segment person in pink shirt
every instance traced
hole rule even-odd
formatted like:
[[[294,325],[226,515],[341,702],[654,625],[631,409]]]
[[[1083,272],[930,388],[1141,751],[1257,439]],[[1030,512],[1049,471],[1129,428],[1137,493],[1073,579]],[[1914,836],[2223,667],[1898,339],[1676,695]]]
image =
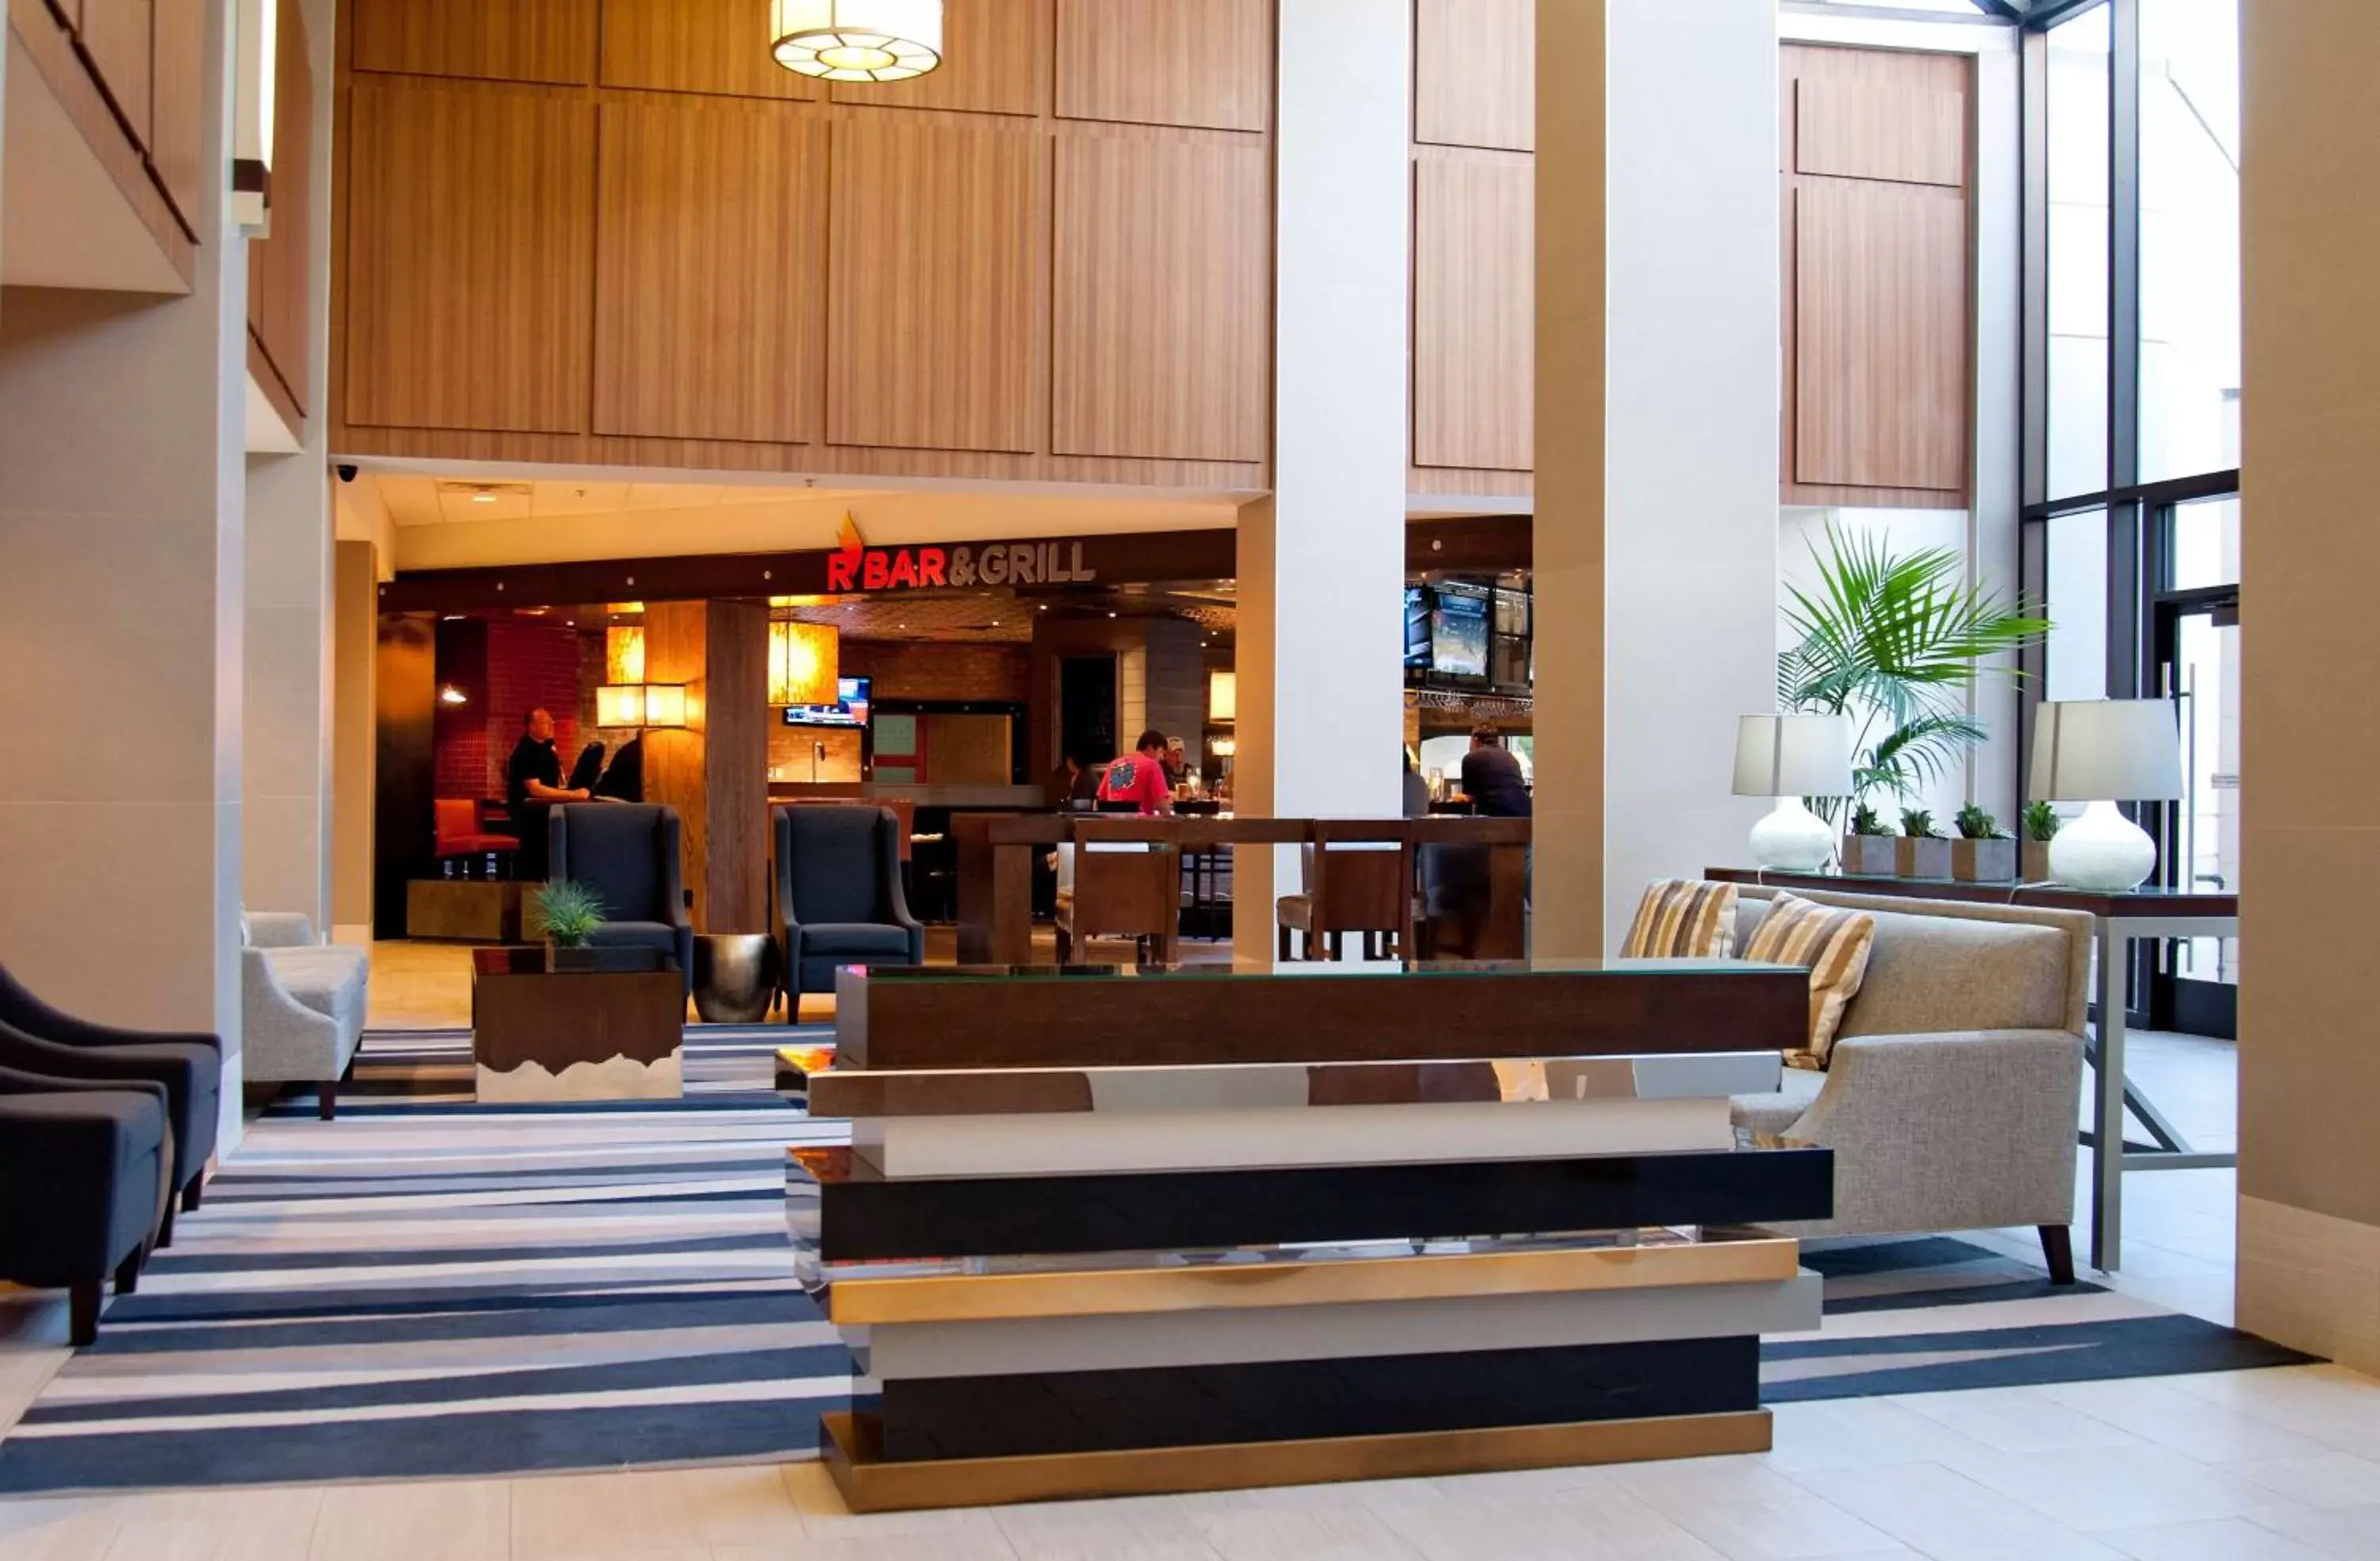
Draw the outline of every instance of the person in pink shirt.
[[[1172,812],[1171,788],[1164,763],[1167,743],[1166,735],[1153,727],[1140,734],[1135,753],[1111,762],[1100,783],[1097,798],[1101,803],[1133,803],[1142,817]]]

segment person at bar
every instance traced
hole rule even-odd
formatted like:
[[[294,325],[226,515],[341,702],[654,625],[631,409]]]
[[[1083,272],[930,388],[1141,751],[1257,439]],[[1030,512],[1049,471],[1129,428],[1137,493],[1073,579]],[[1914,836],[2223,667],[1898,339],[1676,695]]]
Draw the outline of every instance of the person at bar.
[[[1141,733],[1134,752],[1109,764],[1097,795],[1099,804],[1130,804],[1140,816],[1162,815],[1172,812],[1172,791],[1164,761],[1167,745],[1166,734],[1153,727]]]
[[[1492,726],[1483,724],[1473,731],[1471,746],[1461,766],[1461,789],[1473,802],[1476,814],[1483,817],[1526,817],[1532,815],[1531,796],[1519,760],[1503,746],[1500,733]]]
[[[547,819],[552,804],[588,801],[591,793],[584,788],[565,788],[555,744],[556,725],[550,711],[540,706],[524,716],[524,731],[506,764],[508,809],[519,835],[518,869],[522,877],[533,881],[545,879],[549,870]]]

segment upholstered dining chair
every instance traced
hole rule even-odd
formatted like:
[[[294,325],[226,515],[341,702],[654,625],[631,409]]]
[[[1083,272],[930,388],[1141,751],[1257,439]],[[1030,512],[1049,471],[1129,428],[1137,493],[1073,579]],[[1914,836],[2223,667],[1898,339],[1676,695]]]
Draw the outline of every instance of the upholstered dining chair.
[[[1297,894],[1281,896],[1277,902],[1278,959],[1291,959],[1293,932],[1303,941],[1299,952],[1305,959],[1317,958],[1318,948],[1334,960],[1342,956],[1345,934],[1357,933],[1369,958],[1378,945],[1381,957],[1414,958],[1415,897],[1414,845],[1402,821],[1315,820],[1310,842],[1302,848],[1303,890]]]
[[[1058,962],[1073,963],[1094,938],[1129,938],[1135,940],[1136,959],[1169,965],[1177,956],[1182,910],[1183,854],[1181,823],[1172,818],[1107,817],[1076,820],[1072,829],[1072,888],[1061,896],[1057,910]]]
[[[801,994],[833,991],[836,969],[855,964],[917,965],[924,960],[924,928],[908,910],[899,868],[904,831],[894,811],[875,805],[780,805],[771,809],[774,850],[772,909],[789,1002],[788,1023],[797,1022]]]
[[[548,818],[549,881],[574,881],[589,889],[601,902],[604,920],[588,940],[592,948],[648,948],[675,960],[689,993],[692,980],[693,929],[685,903],[681,865],[682,824],[674,806],[589,802],[552,805]]]

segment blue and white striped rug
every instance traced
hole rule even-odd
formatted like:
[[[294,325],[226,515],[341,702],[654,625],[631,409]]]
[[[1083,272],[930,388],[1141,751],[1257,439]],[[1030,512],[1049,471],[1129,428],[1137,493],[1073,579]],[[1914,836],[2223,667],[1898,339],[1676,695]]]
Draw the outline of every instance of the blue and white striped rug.
[[[788,1144],[840,1142],[841,1129],[814,1127],[770,1091],[772,1049],[799,1034],[779,1026],[689,1031],[685,1099],[676,1102],[480,1107],[470,1101],[468,1037],[455,1033],[371,1035],[335,1122],[316,1121],[310,1096],[285,1100],[265,1114],[132,1296],[110,1302],[98,1345],[68,1361],[0,1446],[0,1493],[357,1480],[782,1459],[813,1453],[818,1415],[849,1395],[848,1356],[796,1285],[785,1230],[783,1158]],[[1772,1400],[2209,1371],[2303,1360],[2236,1332],[2088,1286],[2054,1291],[2035,1270],[1966,1241],[1932,1238],[1813,1249],[1805,1260],[1828,1277],[1825,1335],[1770,1342],[1763,1373]]]

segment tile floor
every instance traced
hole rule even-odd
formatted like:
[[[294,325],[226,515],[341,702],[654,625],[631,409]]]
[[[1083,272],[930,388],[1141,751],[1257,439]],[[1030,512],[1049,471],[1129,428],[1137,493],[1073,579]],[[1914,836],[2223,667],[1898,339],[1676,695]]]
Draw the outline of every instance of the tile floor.
[[[851,1516],[817,1464],[0,1502],[0,1561],[1565,1561],[1921,1556],[1937,1560],[2362,1561],[2380,1555],[2380,1384],[2334,1366],[1780,1405],[1769,1454],[1685,1462],[914,1515]],[[2230,1321],[2233,1179],[2229,1171],[2134,1174],[2127,1189],[2124,1272],[2099,1281],[2216,1321]],[[2229,1044],[2150,1034],[2134,1037],[2134,1076],[2199,1147],[2231,1147],[2237,1089]],[[0,1304],[0,1425],[11,1423],[64,1357],[60,1307],[29,1301]],[[432,1014],[463,975],[463,951],[404,945],[375,970],[375,1013]],[[2031,1231],[1976,1236],[2025,1261],[2039,1261]]]

